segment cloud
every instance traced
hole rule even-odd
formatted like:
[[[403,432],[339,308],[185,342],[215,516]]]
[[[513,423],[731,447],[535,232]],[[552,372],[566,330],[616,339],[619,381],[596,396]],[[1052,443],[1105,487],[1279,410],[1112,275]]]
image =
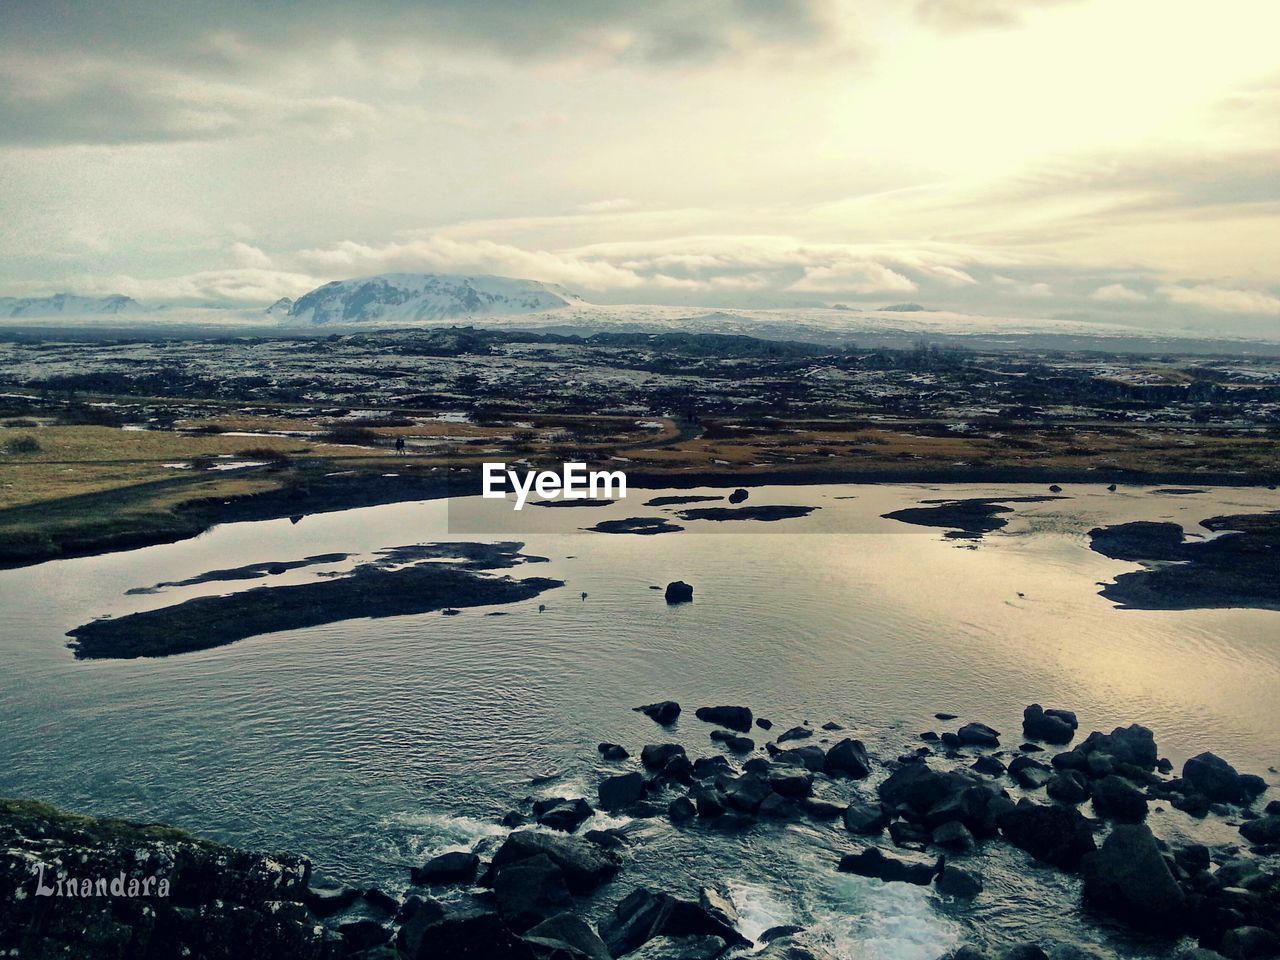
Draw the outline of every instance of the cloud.
[[[309,270],[332,276],[339,275],[345,277],[396,271],[497,274],[563,284],[570,287],[595,290],[635,288],[644,285],[645,279],[635,272],[600,259],[552,251],[533,251],[487,240],[461,241],[439,236],[429,238],[389,243],[378,246],[346,241],[332,247],[302,250],[292,259]]]
[[[319,282],[314,276],[257,268],[235,268],[199,272],[183,276],[156,278],[138,278],[130,275],[72,278],[69,282],[70,287],[87,296],[123,294],[146,304],[204,304],[242,306],[266,304],[285,296],[296,297],[318,286]]]
[[[98,16],[88,16],[78,0],[12,0],[5,7],[5,35],[17,49],[55,47],[130,53],[201,69],[237,69],[266,54],[319,46],[341,37],[354,45],[449,54],[483,54],[518,63],[556,62],[635,63],[657,65],[701,63],[826,46],[839,36],[836,0],[676,0],[491,0],[370,0],[356,5],[340,0],[313,0],[302,12],[296,5],[261,3],[256,0],[224,0],[215,4],[174,4],[153,0],[103,4]]]
[[[1193,286],[1171,285],[1161,287],[1159,292],[1173,303],[1189,305],[1212,311],[1241,314],[1280,316],[1280,298],[1262,291],[1227,288],[1202,284]]]
[[[1144,293],[1133,289],[1121,283],[1114,283],[1098,287],[1090,294],[1090,298],[1097,301],[1112,303],[1136,303],[1148,301],[1149,297]]]
[[[226,140],[268,132],[274,135],[304,135],[321,140],[343,139],[370,125],[377,112],[373,107],[346,97],[281,95],[262,88],[210,80],[160,68],[122,65],[100,60],[71,60],[10,56],[0,58],[0,145],[39,146],[78,144],[127,144]]]
[[[1029,11],[1079,1],[1075,0],[919,0],[915,7],[915,14],[920,21],[932,29],[949,33],[1014,26],[1020,23]]]
[[[917,284],[908,278],[878,263],[868,262],[830,266],[806,267],[802,278],[785,288],[792,292],[844,294],[850,293],[867,294],[883,292],[913,292],[918,289]]]

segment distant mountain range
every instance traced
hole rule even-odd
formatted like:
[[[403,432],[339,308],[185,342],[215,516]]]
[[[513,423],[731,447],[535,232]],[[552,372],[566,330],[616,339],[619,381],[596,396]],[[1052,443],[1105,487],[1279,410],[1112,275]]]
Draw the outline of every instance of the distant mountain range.
[[[13,318],[29,317],[34,318],[131,314],[144,312],[144,307],[130,297],[117,295],[95,298],[60,293],[48,297],[30,298],[0,298],[0,317]]]
[[[562,308],[582,301],[579,297],[555,285],[530,280],[480,275],[475,276],[407,273],[397,273],[328,283],[304,295],[291,304],[286,314],[288,321],[319,324],[404,323],[437,322],[476,317],[534,313]],[[283,300],[269,308],[277,316],[282,314]]]
[[[262,333],[263,327],[299,333],[323,328],[483,327],[582,335],[704,333],[837,345],[909,346],[922,342],[980,345],[985,338],[1006,347],[1012,337],[1029,346],[1149,351],[1160,346],[1198,352],[1237,352],[1247,347],[1270,354],[1280,338],[1203,337],[1192,331],[1157,331],[1083,319],[981,315],[902,302],[873,308],[842,303],[781,308],[728,308],[691,311],[688,307],[648,304],[600,305],[589,302],[555,284],[500,276],[417,273],[393,273],[326,283],[295,299],[284,296],[269,306],[235,306],[214,303],[192,304],[141,303],[127,296],[84,297],[65,293],[36,298],[0,298],[0,324],[89,328],[244,329]]]

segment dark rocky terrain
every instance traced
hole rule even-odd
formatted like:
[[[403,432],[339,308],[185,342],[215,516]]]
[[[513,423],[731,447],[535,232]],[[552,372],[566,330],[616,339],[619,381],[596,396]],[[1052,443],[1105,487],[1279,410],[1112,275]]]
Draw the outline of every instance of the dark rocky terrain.
[[[564,582],[545,578],[517,579],[480,574],[478,569],[509,566],[535,559],[518,555],[519,543],[466,543],[389,548],[379,560],[357,566],[351,573],[302,584],[274,587],[259,587],[221,596],[199,597],[177,604],[110,619],[96,620],[70,631],[76,657],[82,659],[156,657],[212,648],[257,635],[363,617],[387,617],[527,600]],[[417,565],[392,568],[388,565],[425,560]]]
[[[1109,558],[1141,562],[1145,569],[1120,575],[1100,593],[1125,608],[1174,610],[1222,607],[1246,607],[1280,609],[1280,512],[1261,514],[1224,516],[1207,519],[1200,526],[1220,535],[1208,540],[1187,539],[1180,524],[1140,521],[1090,530],[1091,548]]]
[[[1145,935],[1154,951],[1201,960],[1267,958],[1280,953],[1280,802],[1258,803],[1268,784],[1209,752],[1192,757],[1175,777],[1149,729],[1136,724],[1079,738],[1074,713],[1027,706],[1017,749],[1002,749],[1003,734],[978,721],[920,735],[924,745],[904,756],[879,758],[852,737],[821,747],[807,723],[780,733],[759,752],[747,732],[767,733],[774,725],[741,706],[700,707],[693,713],[728,752],[690,758],[683,746],[661,741],[644,745],[635,758],[620,744],[600,743],[601,760],[616,770],[599,781],[595,797],[533,797],[501,819],[510,832],[412,867],[407,897],[341,885],[309,886],[307,861],[289,857],[265,858],[192,839],[179,831],[70,817],[38,804],[0,803],[0,880],[9,888],[0,915],[0,946],[19,947],[22,956],[362,957],[368,960],[616,960],[687,960],[752,955],[768,960],[832,960],[831,949],[799,926],[773,928],[749,940],[731,901],[710,877],[695,898],[627,882],[629,850],[645,840],[644,822],[663,818],[681,831],[773,831],[795,821],[828,826],[837,855],[829,868],[884,882],[927,886],[955,910],[984,896],[983,856],[998,845],[1016,848],[1032,862],[1079,877],[1080,910]],[[29,866],[35,859],[58,864],[74,876],[155,870],[172,878],[170,899],[34,898]],[[1214,845],[1164,841],[1145,822],[1154,804],[1237,824],[1240,842]],[[1040,942],[1003,949],[1000,960],[1067,960],[1091,955],[1072,942]],[[679,719],[680,705],[667,701],[638,708],[662,727]],[[620,827],[590,828],[595,808],[630,820]],[[985,960],[989,952],[965,945],[944,960]]]
[[[76,816],[30,801],[0,800],[0,954],[37,960],[72,957],[81,960],[167,960],[184,957],[230,960],[274,960],[278,958],[337,960],[348,945],[339,931],[322,926],[308,905],[310,864],[301,856],[252,854],[197,838],[174,828]],[[150,878],[169,882],[166,895],[128,895],[129,882]],[[41,895],[37,890],[68,891],[75,879],[77,893]],[[99,895],[96,879],[105,878],[109,887]],[[86,894],[81,884],[90,880],[96,887]],[[119,896],[109,886],[117,879]],[[44,864],[43,876],[32,871]]]

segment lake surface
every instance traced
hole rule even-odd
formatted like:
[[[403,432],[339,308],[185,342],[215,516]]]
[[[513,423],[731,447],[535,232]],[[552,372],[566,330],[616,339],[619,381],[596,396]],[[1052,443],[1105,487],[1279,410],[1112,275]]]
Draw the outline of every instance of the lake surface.
[[[725,494],[726,490],[639,491],[607,508],[511,508],[476,498],[390,505],[289,520],[224,525],[193,541],[0,572],[0,795],[40,798],[73,810],[174,823],[238,845],[306,852],[325,875],[402,891],[410,865],[433,853],[504,833],[494,821],[526,795],[593,795],[598,778],[619,768],[598,763],[597,741],[617,741],[637,755],[643,744],[678,739],[695,756],[718,752],[693,707],[743,703],[778,726],[835,721],[885,759],[918,746],[918,733],[981,719],[1017,747],[1022,707],[1031,702],[1077,710],[1083,731],[1144,722],[1174,764],[1209,748],[1250,773],[1280,765],[1280,612],[1251,610],[1123,611],[1097,595],[1097,584],[1138,567],[1090,552],[1085,533],[1098,524],[1171,518],[1189,530],[1206,517],[1280,508],[1274,490],[1217,488],[1193,495],[1069,485],[1062,500],[1014,504],[1008,527],[973,543],[880,517],[882,513],[941,497],[1041,495],[1043,486],[842,485],[756,488],[748,503],[820,506],[808,517],[771,523],[682,521],[686,531],[649,537],[580,532],[600,520],[673,514],[640,505],[654,495]],[[599,908],[643,882],[676,892],[714,881],[730,888],[753,934],[782,921],[810,925],[846,956],[932,959],[963,939],[994,944],[1068,936],[1116,956],[1155,956],[1170,952],[1078,915],[1076,881],[995,843],[974,859],[989,888],[969,909],[943,905],[927,891],[835,873],[837,857],[856,846],[842,829],[820,824],[768,825],[727,837],[654,821]],[[349,567],[381,548],[427,541],[515,539],[550,562],[517,567],[513,575],[563,578],[565,587],[511,606],[334,624],[258,637],[218,649],[157,660],[78,662],[66,647],[66,631],[91,620],[255,586],[302,582]],[[257,581],[209,583],[127,596],[126,591],[224,568],[337,552],[359,555]],[[1172,809],[1150,817],[1158,836],[1232,842],[1236,831],[1212,817],[1201,825]],[[687,710],[671,735],[629,708],[669,697]],[[655,587],[679,578],[695,585],[695,602],[671,608]],[[546,773],[558,778],[534,789],[529,778]],[[962,717],[941,725],[936,710]]]

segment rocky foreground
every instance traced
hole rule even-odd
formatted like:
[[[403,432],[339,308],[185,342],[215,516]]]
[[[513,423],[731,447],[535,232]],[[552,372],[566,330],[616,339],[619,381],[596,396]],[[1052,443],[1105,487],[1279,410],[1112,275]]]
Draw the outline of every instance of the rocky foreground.
[[[1002,750],[1001,733],[979,722],[922,735],[918,750],[895,758],[875,757],[834,723],[797,726],[774,735],[772,723],[742,706],[700,707],[693,713],[724,752],[692,759],[681,744],[657,742],[643,746],[636,761],[621,744],[600,743],[601,760],[619,769],[599,782],[596,797],[531,798],[502,818],[509,835],[435,857],[411,869],[409,895],[401,899],[375,889],[311,885],[305,859],[250,855],[163,828],[71,817],[32,803],[0,802],[0,948],[25,957],[361,957],[370,960],[689,960],[752,955],[763,960],[835,960],[828,947],[800,927],[777,927],[749,940],[729,898],[710,884],[693,900],[626,883],[628,849],[644,832],[628,828],[590,829],[595,810],[638,821],[665,818],[684,831],[768,830],[797,819],[830,822],[848,851],[829,867],[884,882],[932,886],[940,897],[963,903],[983,896],[982,853],[994,844],[1011,844],[1033,860],[1081,877],[1082,908],[1167,942],[1169,954],[1204,960],[1280,956],[1280,802],[1259,803],[1268,783],[1207,752],[1185,762],[1179,776],[1159,755],[1152,731],[1137,724],[1077,739],[1078,724],[1072,712],[1031,705],[1025,709],[1019,747]],[[1152,805],[1167,805],[1195,817],[1219,817],[1238,827],[1241,842],[1217,846],[1165,844],[1144,822]],[[56,872],[76,878],[161,875],[171,880],[167,896],[36,895]],[[1093,955],[1070,943],[1036,943],[1006,949],[1001,960],[1062,960]],[[637,708],[664,728],[679,721],[681,705],[668,701]],[[966,945],[946,960],[984,960],[985,952]],[[31,872],[46,863],[47,877]]]

